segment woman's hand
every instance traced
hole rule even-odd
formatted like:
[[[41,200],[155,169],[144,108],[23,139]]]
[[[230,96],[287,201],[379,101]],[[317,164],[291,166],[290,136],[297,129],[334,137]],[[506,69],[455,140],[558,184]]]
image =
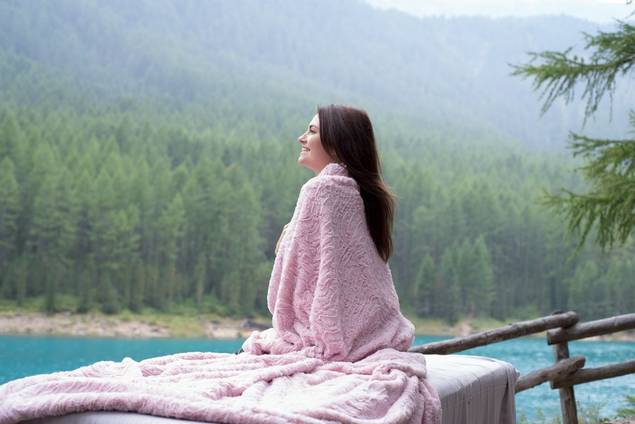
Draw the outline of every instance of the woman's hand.
[[[285,234],[285,232],[289,224],[287,224],[289,223],[285,224],[277,242],[274,250],[274,253],[277,255],[280,242],[284,236]]]

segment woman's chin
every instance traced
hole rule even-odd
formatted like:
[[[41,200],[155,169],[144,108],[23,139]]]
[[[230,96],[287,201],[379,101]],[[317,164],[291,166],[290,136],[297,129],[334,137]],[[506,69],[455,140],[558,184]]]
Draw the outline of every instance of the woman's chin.
[[[306,161],[302,159],[304,158],[299,158],[297,161],[298,165],[302,166],[309,170],[313,172],[315,172],[315,171],[308,163],[307,165]]]

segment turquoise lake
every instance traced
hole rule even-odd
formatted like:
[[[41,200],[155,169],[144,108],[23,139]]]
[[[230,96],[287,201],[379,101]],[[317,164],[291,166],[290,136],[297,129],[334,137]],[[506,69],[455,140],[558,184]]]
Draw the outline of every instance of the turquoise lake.
[[[163,355],[191,351],[233,352],[240,348],[243,340],[165,339],[126,339],[10,336],[0,336],[0,384],[20,377],[63,370],[69,370],[101,360],[121,361],[125,356],[138,360]],[[524,338],[469,350],[465,354],[488,356],[510,362],[523,374],[532,370],[553,364],[553,354],[544,339]],[[635,395],[635,374],[626,376],[575,386],[576,399],[580,408],[598,407],[603,416],[613,416],[618,409],[626,406],[625,399],[626,394]],[[616,362],[635,359],[635,342],[585,342],[570,343],[570,355],[583,355],[587,358],[586,367],[593,367]],[[517,413],[519,417],[523,414],[532,420],[541,414],[548,417],[559,414],[559,400],[557,391],[552,391],[547,383],[519,394],[516,398]],[[440,337],[418,337],[415,343],[420,344],[444,339]]]

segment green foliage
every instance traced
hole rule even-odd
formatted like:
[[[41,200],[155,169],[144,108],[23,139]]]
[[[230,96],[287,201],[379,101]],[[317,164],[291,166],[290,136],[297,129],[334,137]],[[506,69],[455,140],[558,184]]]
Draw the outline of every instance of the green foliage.
[[[461,302],[459,289],[458,262],[459,257],[457,249],[449,248],[444,253],[441,259],[441,263],[439,273],[439,283],[437,287],[440,293],[439,302],[436,306],[436,315],[439,315],[452,325],[459,319],[459,310]]]
[[[631,417],[635,417],[635,396],[629,395],[627,395],[625,400],[627,405],[627,406],[623,407],[618,410],[618,416],[624,418]]]
[[[29,139],[34,153],[28,164],[2,167],[0,174],[8,183],[2,186],[6,216],[12,216],[2,239],[7,270],[2,276],[2,296],[23,302],[41,295],[43,309],[59,310],[59,295],[72,294],[78,297],[77,311],[86,312],[97,308],[111,313],[124,309],[139,311],[149,307],[168,311],[189,300],[204,312],[244,314],[267,313],[266,292],[273,259],[272,249],[284,224],[290,219],[300,186],[310,176],[295,164],[295,151],[285,144],[261,139],[256,146],[247,135],[193,130],[160,114],[131,120],[128,112],[116,112],[70,118],[62,108],[59,112],[15,109],[10,114],[17,124],[14,132]],[[628,246],[609,255],[600,255],[592,248],[584,249],[575,261],[567,260],[574,248],[565,238],[555,216],[545,213],[535,201],[545,185],[565,181],[564,162],[539,155],[522,155],[504,149],[488,154],[434,147],[423,134],[410,155],[401,155],[387,137],[384,156],[386,179],[398,196],[394,255],[389,263],[404,307],[424,316],[442,318],[453,323],[462,316],[507,318],[528,310],[537,315],[569,307],[583,310],[591,317],[633,310],[635,273]],[[588,261],[606,274],[607,288],[599,290],[600,274],[586,272]],[[193,149],[174,150],[179,158],[169,155],[174,136]],[[127,127],[122,149],[110,129]],[[17,153],[0,159],[3,164],[20,163]],[[437,149],[436,155],[423,154],[426,149]]]
[[[114,314],[120,311],[121,308],[119,298],[119,294],[116,290],[108,274],[106,274],[101,277],[99,292],[100,292],[100,298],[101,310],[106,314]]]
[[[616,242],[626,244],[635,225],[635,139],[618,140],[596,139],[571,133],[573,151],[584,158],[586,164],[580,169],[589,186],[587,191],[581,194],[569,189],[554,195],[547,195],[545,203],[564,215],[570,232],[580,232],[580,239],[578,247],[582,246],[593,228],[597,228],[596,242],[603,248],[612,248]],[[576,55],[570,57],[571,47],[564,52],[530,53],[533,57],[543,59],[544,63],[537,65],[529,64],[515,67],[513,74],[533,78],[536,90],[544,85],[543,97],[547,95],[543,108],[543,114],[560,97],[564,97],[567,103],[573,99],[575,85],[581,81],[584,85],[583,98],[587,97],[584,124],[588,117],[595,113],[602,98],[606,92],[613,93],[616,89],[616,77],[620,74],[625,75],[632,71],[635,60],[635,26],[619,21],[618,29],[613,32],[600,32],[595,35],[584,34],[587,41],[585,49],[590,49],[592,53],[588,61]],[[635,111],[630,111],[630,124],[635,130]]]
[[[428,316],[432,315],[432,311],[435,298],[434,284],[437,280],[436,269],[435,265],[431,256],[426,255],[420,265],[415,284],[415,289],[411,299],[414,299],[416,314],[422,316]]]
[[[15,168],[12,161],[8,155],[0,163],[0,197],[1,201],[0,206],[0,269],[7,265],[10,257],[14,252],[17,234],[18,216],[20,209],[20,197],[19,188],[15,176]]]
[[[592,184],[590,188],[585,194],[577,194],[569,190],[563,190],[564,194],[547,196],[545,204],[564,211],[570,232],[580,231],[580,246],[586,240],[594,225],[597,227],[596,243],[603,247],[612,247],[616,242],[622,244],[626,243],[633,229],[635,200],[635,140],[600,140],[575,134],[571,135],[575,141],[572,145],[575,155],[582,155],[588,163],[581,168],[583,176]],[[631,112],[631,122],[635,129],[635,113]]]
[[[543,114],[553,105],[554,101],[563,96],[568,104],[574,99],[574,87],[582,80],[586,87],[581,97],[587,97],[587,105],[585,111],[585,119],[597,111],[598,106],[602,98],[607,92],[611,93],[616,89],[615,79],[619,74],[626,75],[635,63],[635,26],[623,21],[618,21],[619,27],[615,32],[606,32],[600,31],[595,35],[584,33],[586,42],[585,50],[592,50],[591,56],[588,60],[576,55],[570,56],[571,47],[562,52],[547,51],[538,53],[534,52],[529,53],[533,60],[542,59],[546,63],[539,65],[530,65],[514,66],[515,70],[511,75],[530,76],[534,77],[534,88],[538,89],[544,85],[542,97],[546,97],[542,110]]]
[[[205,255],[201,253],[198,256],[195,267],[194,272],[193,291],[194,295],[195,303],[198,308],[201,308],[207,279],[206,274],[206,260]]]

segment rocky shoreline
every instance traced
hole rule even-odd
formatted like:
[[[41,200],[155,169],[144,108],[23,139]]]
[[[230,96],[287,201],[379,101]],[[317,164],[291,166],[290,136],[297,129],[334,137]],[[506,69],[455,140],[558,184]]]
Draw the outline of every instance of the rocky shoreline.
[[[270,323],[244,319],[208,317],[178,317],[189,324],[185,330],[171,325],[170,316],[163,319],[141,315],[135,316],[111,316],[100,314],[73,314],[68,312],[48,315],[42,313],[17,311],[17,312],[0,312],[0,335],[66,336],[81,337],[149,338],[196,338],[225,339],[246,338],[255,330],[261,330],[269,327]],[[464,336],[478,332],[468,321],[458,323],[454,326],[441,329],[443,334],[431,330],[430,334],[446,335],[451,337]],[[607,336],[600,336],[584,339],[588,341],[635,341],[635,332],[622,332]]]
[[[224,339],[245,338],[253,331],[268,326],[248,320],[225,319],[209,320],[192,318],[194,329],[187,334],[175,330],[167,323],[147,321],[142,319],[133,319],[94,314],[76,314],[64,313],[49,315],[41,313],[34,313],[14,312],[14,313],[0,313],[0,335],[66,336],[81,337],[149,338],[192,337],[201,337],[213,339]]]

